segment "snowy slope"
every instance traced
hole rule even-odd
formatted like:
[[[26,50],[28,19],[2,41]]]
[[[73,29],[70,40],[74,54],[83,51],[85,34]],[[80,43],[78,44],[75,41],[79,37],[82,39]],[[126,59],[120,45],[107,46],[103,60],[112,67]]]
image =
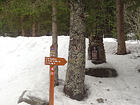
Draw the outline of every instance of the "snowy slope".
[[[0,105],[17,105],[18,98],[24,90],[31,90],[36,94],[40,95],[40,97],[44,99],[48,99],[49,89],[49,66],[44,65],[44,57],[49,55],[50,48],[51,42],[51,37],[44,36],[36,38],[26,37],[19,37],[15,38],[5,37],[0,37],[0,95]],[[115,55],[116,49],[117,44],[115,39],[104,39],[105,46],[107,59],[107,63],[99,65],[97,66],[104,67],[111,67],[116,69],[119,75],[117,78],[101,78],[86,76],[85,83],[88,89],[88,97],[82,101],[78,102],[80,101],[73,100],[65,96],[63,92],[63,87],[65,78],[65,74],[67,66],[67,64],[64,66],[60,66],[59,69],[60,86],[55,88],[55,98],[54,105],[101,105],[99,104],[108,105],[140,105],[140,73],[136,70],[140,68],[140,57],[138,57],[140,54],[140,44],[135,41],[127,41],[127,49],[133,53],[123,56]],[[63,57],[68,60],[68,52],[69,36],[60,36],[59,39],[59,57]],[[86,67],[94,67],[96,66],[86,59]],[[22,103],[18,105],[29,105],[25,103]],[[88,40],[86,40],[86,46],[88,46]],[[103,103],[99,103],[97,100],[103,101]],[[87,51],[86,54],[87,56]]]

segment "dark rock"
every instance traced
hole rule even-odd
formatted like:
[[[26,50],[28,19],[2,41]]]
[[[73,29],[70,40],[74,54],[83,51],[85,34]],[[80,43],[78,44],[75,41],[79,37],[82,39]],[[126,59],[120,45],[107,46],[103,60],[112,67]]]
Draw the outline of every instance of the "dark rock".
[[[102,98],[98,98],[96,101],[99,103],[104,103],[104,99]]]
[[[110,89],[107,89],[107,91],[110,91]]]
[[[109,68],[88,68],[85,70],[85,74],[88,75],[98,77],[117,77],[118,75],[117,71],[115,69]]]
[[[107,99],[104,100],[107,101]]]
[[[102,81],[99,81],[99,83],[102,83]]]

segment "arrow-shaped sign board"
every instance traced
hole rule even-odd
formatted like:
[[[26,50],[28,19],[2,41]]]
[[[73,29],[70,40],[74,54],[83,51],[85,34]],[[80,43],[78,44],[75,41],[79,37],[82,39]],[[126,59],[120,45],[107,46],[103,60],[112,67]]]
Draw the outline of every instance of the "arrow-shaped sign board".
[[[68,62],[63,58],[51,57],[45,57],[45,65],[64,65]]]

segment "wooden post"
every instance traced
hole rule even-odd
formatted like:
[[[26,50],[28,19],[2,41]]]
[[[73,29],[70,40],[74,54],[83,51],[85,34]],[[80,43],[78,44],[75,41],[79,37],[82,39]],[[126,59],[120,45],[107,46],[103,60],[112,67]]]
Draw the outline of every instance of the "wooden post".
[[[50,85],[49,98],[49,105],[54,105],[54,65],[50,65]]]
[[[49,105],[54,105],[54,69],[55,69],[54,65],[50,65],[50,84],[49,97]],[[50,48],[50,57],[54,57],[55,55],[55,48],[53,44],[52,45]]]
[[[53,44],[52,45],[50,48],[50,57],[45,57],[45,65],[50,65],[50,82],[49,97],[49,105],[54,105],[54,76],[55,66],[58,65],[56,66],[61,65],[62,66],[66,64],[68,62],[63,58],[61,58],[55,57],[55,48]]]

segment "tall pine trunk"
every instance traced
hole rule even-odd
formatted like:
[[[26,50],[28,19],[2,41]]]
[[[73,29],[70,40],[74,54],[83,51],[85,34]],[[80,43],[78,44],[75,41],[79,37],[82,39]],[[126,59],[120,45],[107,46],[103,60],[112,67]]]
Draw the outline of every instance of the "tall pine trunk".
[[[35,28],[36,30],[35,25],[37,24],[33,23],[32,26],[32,37],[35,37],[36,35]]]
[[[23,26],[22,27],[21,32],[22,36],[25,36],[25,32]]]
[[[37,25],[37,36],[41,36],[40,33],[40,22],[38,22]]]
[[[52,36],[53,42],[55,49],[55,57],[58,57],[58,48],[57,39],[58,41],[57,34],[58,36],[57,27],[57,23],[56,10],[56,5],[55,0],[52,0]],[[58,86],[59,85],[58,76],[58,66],[55,66],[54,79],[54,86]]]
[[[85,32],[85,22],[84,11],[84,7],[83,0],[71,0],[70,3],[71,8],[70,19],[70,39],[69,50],[68,65],[64,87],[64,93],[69,96],[70,96],[70,98],[78,100],[82,100],[84,98],[85,92],[85,87],[84,83],[85,77],[85,40],[84,36]]]
[[[118,55],[122,55],[126,54],[126,46],[125,41],[124,26],[124,7],[123,0],[116,0],[117,14],[117,34],[118,44],[117,53]]]
[[[21,16],[21,35],[24,36],[25,36],[25,33],[23,25],[23,16]]]

